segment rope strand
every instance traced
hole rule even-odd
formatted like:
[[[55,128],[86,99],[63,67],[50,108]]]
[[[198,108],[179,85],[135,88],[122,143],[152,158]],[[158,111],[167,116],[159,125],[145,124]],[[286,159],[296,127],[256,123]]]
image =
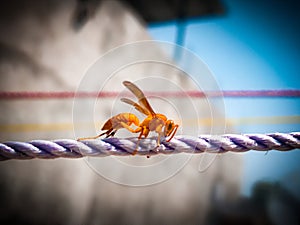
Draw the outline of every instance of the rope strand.
[[[287,151],[300,148],[300,132],[293,132],[293,133],[247,134],[242,135],[234,134],[226,134],[218,136],[208,135],[200,135],[198,138],[186,136],[177,136],[173,138],[171,142],[163,141],[159,147],[156,147],[156,137],[141,139],[138,148],[138,155],[172,154],[184,152],[187,153],[201,153],[205,152],[212,153],[224,153],[229,151],[234,152],[245,152],[250,150],[263,151],[275,150],[282,151]],[[43,140],[35,140],[28,142],[22,142],[12,141],[0,143],[0,160],[19,159],[28,159],[39,158],[43,159],[66,158],[79,158],[87,156],[94,157],[100,157],[113,155],[124,156],[128,156],[135,150],[138,138],[125,138],[123,139],[113,138],[104,139],[77,141],[69,139],[63,139],[51,141]]]

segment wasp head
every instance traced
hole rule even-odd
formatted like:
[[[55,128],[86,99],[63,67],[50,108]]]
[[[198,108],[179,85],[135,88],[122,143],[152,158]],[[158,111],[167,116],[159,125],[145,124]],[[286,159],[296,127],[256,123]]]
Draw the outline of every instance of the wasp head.
[[[173,138],[176,132],[179,125],[174,123],[174,121],[172,120],[167,120],[165,126],[164,133],[165,137],[167,137],[171,135],[171,137],[166,141],[168,142]]]

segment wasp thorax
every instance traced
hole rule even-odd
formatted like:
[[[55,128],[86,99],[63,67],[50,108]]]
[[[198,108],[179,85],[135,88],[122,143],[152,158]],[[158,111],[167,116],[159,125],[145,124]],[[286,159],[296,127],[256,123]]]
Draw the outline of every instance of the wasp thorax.
[[[160,118],[154,117],[154,119],[153,117],[149,123],[149,130],[151,131],[155,131],[159,133],[161,132],[163,127],[165,123],[165,121],[164,120]]]

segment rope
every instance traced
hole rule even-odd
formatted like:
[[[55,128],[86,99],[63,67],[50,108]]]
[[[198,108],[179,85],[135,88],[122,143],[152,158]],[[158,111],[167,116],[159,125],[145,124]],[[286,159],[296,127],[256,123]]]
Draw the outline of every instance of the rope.
[[[250,97],[300,97],[300,90],[235,90],[227,90],[223,91],[212,91],[202,92],[198,91],[176,92],[144,92],[148,96],[157,96],[157,95],[165,97],[185,97],[187,96],[195,98],[214,97]],[[0,99],[44,99],[62,99],[85,98],[112,98],[120,96],[120,93],[107,91],[101,92],[83,92],[85,91],[77,92],[70,92],[66,91],[58,92],[27,92],[29,91],[12,92],[0,91]],[[126,93],[121,97],[127,97]]]
[[[138,147],[138,155],[147,155],[183,153],[201,153],[205,152],[212,153],[239,152],[245,152],[250,150],[263,151],[275,150],[282,151],[287,151],[300,148],[300,131],[287,134],[283,133],[257,134],[246,134],[242,135],[234,134],[225,134],[220,136],[206,135],[200,135],[198,138],[185,136],[177,136],[173,138],[171,142],[167,142],[163,141],[159,147],[156,147],[156,138],[154,137],[140,140]],[[12,141],[0,143],[0,160],[17,159],[31,159],[35,158],[50,159],[62,157],[67,158],[80,158],[85,156],[96,157],[100,157],[113,155],[124,156],[130,155],[136,149],[138,140],[137,138],[126,138],[122,139],[114,138],[105,138],[107,139],[85,140],[80,142],[69,139],[64,139],[51,141],[43,140],[35,140],[28,142],[20,142]]]

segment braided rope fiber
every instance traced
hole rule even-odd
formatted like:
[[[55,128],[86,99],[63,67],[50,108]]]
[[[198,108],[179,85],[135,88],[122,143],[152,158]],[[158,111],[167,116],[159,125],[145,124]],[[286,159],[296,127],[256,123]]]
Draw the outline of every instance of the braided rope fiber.
[[[205,152],[212,153],[224,153],[229,151],[234,152],[245,152],[250,150],[263,151],[275,150],[282,151],[287,151],[300,148],[300,132],[294,132],[292,133],[248,134],[241,135],[235,134],[225,134],[220,136],[206,135],[200,135],[199,137],[179,136],[174,137],[171,142],[163,141],[159,147],[156,147],[156,138],[154,137],[140,140],[138,147],[137,155],[171,154],[184,152],[187,153],[201,153]],[[123,139],[113,138],[104,139],[77,141],[69,139],[61,139],[52,141],[42,140],[35,140],[28,142],[22,142],[12,141],[0,143],[0,160],[19,159],[27,159],[40,158],[44,159],[65,158],[79,158],[87,156],[94,157],[100,157],[112,155],[124,156],[131,155],[137,146],[138,138],[125,138]]]

